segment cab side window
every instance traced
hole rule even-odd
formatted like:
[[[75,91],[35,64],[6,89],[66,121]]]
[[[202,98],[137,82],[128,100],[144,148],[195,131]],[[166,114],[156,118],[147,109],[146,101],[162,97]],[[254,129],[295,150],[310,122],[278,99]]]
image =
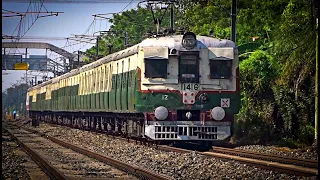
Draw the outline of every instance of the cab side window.
[[[232,74],[232,59],[226,58],[216,58],[214,59],[210,59],[210,78],[213,79],[227,79],[231,78]]]
[[[148,78],[167,78],[167,71],[168,59],[160,59],[146,58],[145,61],[145,77]]]

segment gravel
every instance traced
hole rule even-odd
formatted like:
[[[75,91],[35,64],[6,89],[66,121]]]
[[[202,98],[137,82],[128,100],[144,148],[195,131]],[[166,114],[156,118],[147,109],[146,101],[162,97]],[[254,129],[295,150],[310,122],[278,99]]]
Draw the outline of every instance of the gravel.
[[[27,161],[27,160],[15,154],[14,152],[19,149],[18,145],[14,143],[12,139],[8,136],[2,136],[2,178],[0,179],[18,179],[29,180],[31,179],[28,174],[23,165],[22,164]],[[3,129],[2,132],[3,134]]]
[[[295,158],[305,159],[318,160],[317,153],[315,150],[307,149],[292,149],[285,147],[271,146],[253,145],[249,145],[245,146],[241,146],[234,149],[244,150],[252,152],[266,153],[267,154],[277,155]]]
[[[161,173],[174,178],[175,179],[317,179],[317,177],[305,177],[297,176],[266,170],[256,167],[249,166],[245,164],[241,164],[235,161],[222,161],[218,159],[206,157],[195,152],[189,153],[164,152],[151,147],[148,147],[133,143],[124,142],[124,140],[114,139],[105,135],[73,129],[67,127],[51,126],[47,124],[41,124],[40,127],[34,129],[47,133],[48,135],[57,137],[62,140],[84,147],[91,150],[127,163]]]

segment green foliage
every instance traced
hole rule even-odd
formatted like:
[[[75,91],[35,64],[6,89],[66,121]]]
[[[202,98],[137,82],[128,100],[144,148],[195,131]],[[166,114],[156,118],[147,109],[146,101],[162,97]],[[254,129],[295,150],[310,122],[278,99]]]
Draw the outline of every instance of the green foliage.
[[[88,57],[84,57],[83,60],[84,62],[88,62],[89,60],[89,58]]]
[[[293,128],[292,119],[296,118],[297,114],[297,110],[295,104],[295,103],[292,92],[288,91],[284,86],[273,86],[273,90],[275,99],[275,102],[279,105],[280,109],[281,116],[284,122],[284,133],[282,133],[289,137],[292,133],[289,132],[291,132]]]
[[[264,42],[269,42],[274,38],[268,34],[272,32],[277,31],[276,27],[278,23],[282,20],[279,18],[283,12],[284,8],[287,3],[286,0],[260,1],[262,0],[251,0],[249,1],[239,1],[238,7],[237,26],[237,34],[238,34],[237,38],[238,44],[249,42],[253,36],[259,36]]]
[[[241,100],[242,108],[237,116],[236,127],[239,123],[239,130],[236,130],[236,136],[243,136],[250,139],[255,142],[266,141],[272,137],[271,135],[274,130],[272,121],[270,121],[273,109],[273,95],[270,89],[271,85],[274,83],[274,79],[278,76],[278,67],[273,58],[264,51],[260,50],[255,50],[249,57],[249,58],[242,61],[239,66],[240,70],[240,74]]]
[[[314,136],[314,99],[315,45],[314,17],[309,1],[287,0],[279,1],[262,2],[254,1],[250,6],[260,8],[242,9],[242,15],[239,11],[239,21],[243,18],[243,23],[239,22],[239,35],[244,31],[245,36],[238,36],[241,41],[247,41],[244,39],[256,34],[259,36],[268,36],[268,44],[267,56],[262,53],[251,53],[247,59],[243,60],[240,65],[240,74],[242,102],[242,108],[237,116],[236,125],[239,129],[235,135],[240,138],[243,137],[259,139],[261,141],[265,136],[265,132],[271,132],[271,137],[280,136],[284,139],[273,139],[278,143],[287,144],[285,145],[295,147],[312,143]],[[265,14],[260,23],[258,21],[262,14]],[[260,131],[254,128],[259,123]],[[264,63],[258,60],[264,58]],[[274,14],[269,12],[274,10]],[[250,30],[254,28],[256,32]],[[243,1],[243,7],[246,1]]]
[[[212,1],[206,4],[198,3],[188,7],[185,11],[185,17],[179,21],[179,25],[188,27],[187,28],[191,31],[197,34],[204,35],[209,35],[210,30],[214,30],[214,36],[223,39],[221,38],[229,39],[231,34],[230,27],[230,12],[231,8],[225,9],[227,7],[231,7],[231,1],[227,0],[223,0],[222,2],[217,3]]]
[[[272,57],[265,52],[261,50],[257,50],[250,55],[248,59],[242,61],[239,66],[240,70],[241,88],[243,90],[242,93],[244,93],[249,96],[253,97],[264,98],[264,96],[268,95],[268,91],[270,90],[270,82],[276,78],[278,74],[278,69],[277,64],[273,61]]]
[[[251,42],[253,36],[258,36],[265,42],[270,42],[272,38],[268,35],[271,31],[276,30],[276,25],[280,22],[280,17],[287,3],[286,0],[265,1],[253,0],[246,0],[244,1],[238,1],[237,24],[237,44],[241,44]],[[211,1],[195,3],[189,1],[188,4],[184,10],[184,18],[178,21],[180,25],[187,26],[188,29],[198,34],[203,34],[208,35],[210,30],[213,30],[215,37],[221,38],[230,39],[231,29],[230,31],[231,21],[230,15],[231,13],[231,0],[215,0]]]
[[[299,138],[300,142],[302,142],[308,144],[312,144],[314,140],[314,134],[315,130],[313,126],[311,125],[304,125],[306,126],[301,126],[300,135],[299,133]]]

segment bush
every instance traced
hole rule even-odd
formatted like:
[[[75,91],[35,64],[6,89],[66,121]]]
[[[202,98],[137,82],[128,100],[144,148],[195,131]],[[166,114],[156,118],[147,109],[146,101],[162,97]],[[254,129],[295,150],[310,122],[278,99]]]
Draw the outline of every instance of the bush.
[[[273,63],[273,59],[265,52],[261,50],[257,50],[251,54],[248,59],[243,60],[240,64],[240,75],[241,97],[241,107],[240,111],[237,116],[235,123],[235,134],[236,138],[242,139],[248,143],[259,143],[268,141],[272,139],[274,130],[273,131],[272,113],[274,104],[273,93],[270,87],[276,77],[278,73],[277,66]]]
[[[314,134],[315,130],[313,126],[309,125],[304,125],[306,126],[301,126],[300,133],[298,137],[300,142],[303,143],[305,143],[307,145],[311,145],[313,143],[314,139]]]

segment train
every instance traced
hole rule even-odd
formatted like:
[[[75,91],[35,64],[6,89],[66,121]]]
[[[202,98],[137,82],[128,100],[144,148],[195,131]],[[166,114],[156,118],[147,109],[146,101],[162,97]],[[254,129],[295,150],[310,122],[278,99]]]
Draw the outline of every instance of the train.
[[[171,142],[204,141],[209,142],[226,140],[232,135],[234,119],[240,108],[239,71],[238,49],[234,42],[230,40],[198,35],[192,32],[187,32],[182,34],[147,38],[136,44],[118,52],[113,53],[67,73],[41,83],[28,89],[26,104],[27,110],[31,119],[64,125],[82,129],[88,129],[119,134],[129,137],[139,137],[152,141]]]

